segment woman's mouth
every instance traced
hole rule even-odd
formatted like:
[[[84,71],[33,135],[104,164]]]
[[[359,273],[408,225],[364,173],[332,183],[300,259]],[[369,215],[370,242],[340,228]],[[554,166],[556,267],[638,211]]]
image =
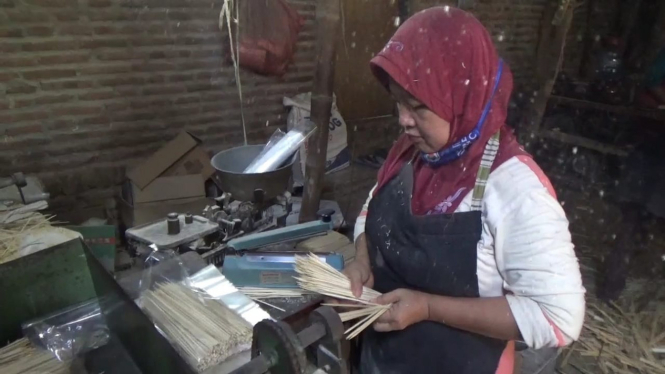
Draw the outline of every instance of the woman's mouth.
[[[410,140],[414,143],[418,143],[422,142],[422,137],[418,136],[412,135],[407,134],[409,139]]]

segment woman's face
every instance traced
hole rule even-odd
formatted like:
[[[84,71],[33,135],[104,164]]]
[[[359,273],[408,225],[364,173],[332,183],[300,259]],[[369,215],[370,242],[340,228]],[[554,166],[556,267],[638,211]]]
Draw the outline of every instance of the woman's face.
[[[389,83],[389,89],[391,94],[396,101],[399,115],[399,123],[408,137],[420,151],[427,153],[434,153],[444,148],[448,141],[450,136],[450,124],[432,111],[426,106],[415,98],[391,79]]]

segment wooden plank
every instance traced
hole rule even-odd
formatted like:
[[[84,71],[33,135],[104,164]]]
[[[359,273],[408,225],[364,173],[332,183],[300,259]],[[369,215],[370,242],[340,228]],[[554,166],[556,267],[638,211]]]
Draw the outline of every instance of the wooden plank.
[[[564,3],[568,6],[559,8],[555,13],[552,20],[553,28],[542,25],[540,47],[548,46],[547,50],[543,50],[539,51],[539,66],[537,66],[539,85],[538,95],[524,117],[522,127],[527,131],[520,131],[521,135],[521,140],[530,138],[532,134],[540,134],[541,125],[553,88],[562,65],[567,35],[570,29],[576,5],[576,1],[572,0],[568,0]],[[524,142],[530,151],[535,147],[537,142]],[[551,11],[547,11],[545,16],[550,17]],[[542,22],[549,22],[547,18]]]
[[[615,146],[603,143],[587,138],[575,135],[567,134],[562,132],[549,130],[542,130],[539,134],[540,137],[559,141],[564,143],[589,149],[602,153],[615,155],[625,157],[628,155],[628,151]]]
[[[393,114],[395,104],[386,90],[375,78],[370,69],[369,64],[370,59],[383,48],[397,29],[395,21],[399,14],[397,1],[375,1],[341,0],[342,22],[340,31],[337,37],[337,49],[334,90],[337,98],[337,105],[341,114],[345,120],[354,120],[383,115]],[[353,136],[353,132],[349,130],[349,137]]]
[[[665,121],[665,110],[658,110],[635,107],[614,105],[566,97],[553,95],[549,98],[551,103],[565,105],[582,109],[588,109],[605,111],[617,114],[641,117],[661,121]]]
[[[317,29],[316,40],[317,48],[316,67],[311,98],[311,120],[316,124],[317,130],[308,140],[308,155],[306,163],[304,191],[299,219],[300,222],[307,222],[316,219],[316,213],[319,207],[325,172],[330,119],[333,102],[333,94],[336,52],[336,45],[335,40],[340,28],[340,0],[318,0],[316,14]]]

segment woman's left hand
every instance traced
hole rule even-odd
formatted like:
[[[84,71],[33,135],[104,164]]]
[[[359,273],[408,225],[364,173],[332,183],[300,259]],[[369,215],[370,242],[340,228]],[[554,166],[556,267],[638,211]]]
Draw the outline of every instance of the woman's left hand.
[[[392,304],[389,310],[384,313],[374,324],[374,329],[377,331],[386,332],[390,331],[401,330],[411,325],[429,318],[429,295],[421,292],[404,289],[398,289],[381,296],[374,301],[379,304]]]

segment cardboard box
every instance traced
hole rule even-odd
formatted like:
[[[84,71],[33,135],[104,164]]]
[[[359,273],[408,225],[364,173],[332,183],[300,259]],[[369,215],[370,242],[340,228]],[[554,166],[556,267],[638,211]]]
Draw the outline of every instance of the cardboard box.
[[[108,272],[114,273],[115,268],[116,246],[116,226],[112,225],[99,225],[95,226],[67,226],[67,228],[78,232],[83,235],[83,241],[87,244],[91,251]]]
[[[204,181],[214,175],[215,170],[210,163],[210,157],[206,151],[200,146],[201,141],[193,135],[187,132],[181,132],[178,136],[161,148],[141,164],[128,172],[127,176],[141,191],[159,177],[188,175],[197,174],[201,175]]]
[[[179,135],[140,164],[127,173],[128,180],[122,185],[121,204],[121,216],[126,226],[131,227],[164,218],[169,212],[200,214],[205,207],[211,203],[205,196],[205,181],[215,175],[215,170],[210,163],[210,156],[201,146],[201,141],[188,132],[181,132]]]
[[[127,181],[123,187],[123,191],[122,198],[132,206],[143,203],[158,202],[188,198],[198,198],[205,197],[205,186],[204,181],[199,173],[192,175],[186,175],[163,177],[159,177],[143,189],[139,189],[138,186],[131,181]]]

